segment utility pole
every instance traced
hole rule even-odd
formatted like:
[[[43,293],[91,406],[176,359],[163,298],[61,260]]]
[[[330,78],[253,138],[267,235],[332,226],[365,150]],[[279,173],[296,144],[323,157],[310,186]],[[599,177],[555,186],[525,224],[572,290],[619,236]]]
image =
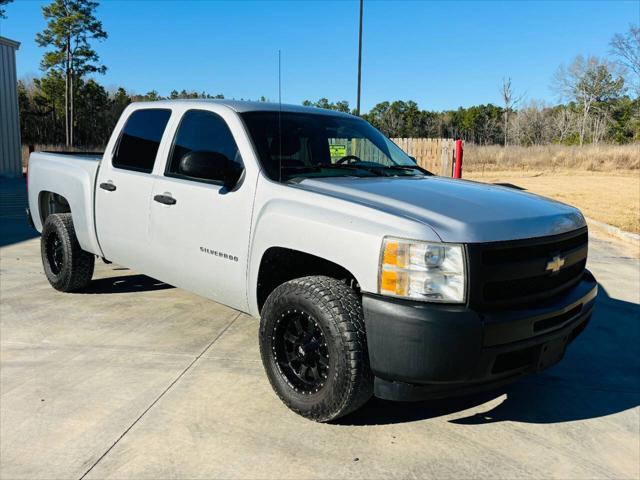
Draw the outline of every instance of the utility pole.
[[[356,113],[359,117],[360,113],[360,108],[361,86],[361,75],[362,53],[362,38],[363,16],[363,0],[360,0],[359,5],[360,5],[359,12],[359,36],[358,59],[358,63],[357,86],[357,100]]]

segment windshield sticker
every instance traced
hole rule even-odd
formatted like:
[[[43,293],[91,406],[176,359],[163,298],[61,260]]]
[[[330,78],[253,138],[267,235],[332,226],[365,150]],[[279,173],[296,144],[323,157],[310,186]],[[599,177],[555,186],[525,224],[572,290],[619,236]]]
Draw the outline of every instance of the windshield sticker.
[[[346,150],[347,150],[346,145],[343,145],[335,144],[333,145],[329,145],[330,152],[330,156],[333,157],[337,157],[341,158],[346,156],[347,155]]]

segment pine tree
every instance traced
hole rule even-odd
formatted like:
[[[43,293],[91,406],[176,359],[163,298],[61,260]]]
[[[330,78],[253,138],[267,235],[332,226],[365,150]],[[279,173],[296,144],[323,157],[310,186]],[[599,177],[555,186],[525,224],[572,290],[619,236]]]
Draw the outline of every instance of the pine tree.
[[[5,6],[12,2],[14,0],[0,0],[0,19],[5,19],[7,18],[6,13]]]
[[[36,35],[36,41],[39,46],[52,49],[45,53],[41,62],[41,68],[46,71],[59,71],[65,77],[65,133],[67,146],[72,146],[74,142],[74,83],[88,73],[104,73],[107,68],[99,63],[99,56],[91,47],[89,43],[90,39],[103,40],[107,38],[107,33],[102,29],[102,24],[95,16],[95,10],[99,3],[91,0],[56,0],[42,8],[43,14],[48,23],[44,31]]]

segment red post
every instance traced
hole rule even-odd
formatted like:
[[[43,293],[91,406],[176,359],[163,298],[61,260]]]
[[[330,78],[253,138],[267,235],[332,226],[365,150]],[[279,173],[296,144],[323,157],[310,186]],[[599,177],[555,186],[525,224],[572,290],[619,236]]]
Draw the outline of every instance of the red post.
[[[455,158],[454,171],[453,178],[457,178],[457,179],[461,178],[462,172],[463,147],[461,138],[456,141],[456,149]]]

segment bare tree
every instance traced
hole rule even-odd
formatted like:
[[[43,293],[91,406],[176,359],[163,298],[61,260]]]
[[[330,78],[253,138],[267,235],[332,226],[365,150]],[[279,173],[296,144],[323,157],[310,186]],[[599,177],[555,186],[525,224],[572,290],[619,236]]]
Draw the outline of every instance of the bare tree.
[[[514,138],[519,144],[527,146],[545,144],[550,142],[552,137],[552,128],[550,119],[548,117],[550,110],[543,102],[532,101],[518,110],[512,118],[512,128],[514,132]]]
[[[610,51],[612,55],[616,57],[619,64],[629,69],[633,78],[632,83],[638,95],[640,95],[640,28],[636,25],[630,24],[628,31],[624,34],[615,34],[610,43]]]
[[[511,77],[507,78],[503,78],[501,89],[501,94],[504,107],[504,111],[503,115],[504,119],[504,124],[503,128],[504,132],[504,145],[508,146],[508,138],[509,118],[510,114],[524,96],[524,94],[517,97],[515,97],[512,88]]]
[[[508,133],[509,113],[512,107],[513,93],[511,85],[511,79],[510,77],[506,79],[504,77],[503,79],[501,91],[504,108],[504,145],[507,146],[508,144]]]
[[[571,132],[574,130],[576,122],[574,113],[566,106],[561,106],[553,116],[553,127],[559,136],[558,140],[560,143],[564,142]]]
[[[597,103],[603,102],[618,97],[624,89],[624,79],[619,69],[612,63],[593,56],[586,58],[578,55],[568,67],[562,66],[557,70],[554,79],[554,88],[564,97],[575,102],[580,106],[582,115],[579,132],[580,145],[584,144],[587,130],[593,106]]]
[[[594,144],[598,144],[604,137],[608,126],[611,121],[611,119],[607,112],[603,112],[602,114],[594,116],[591,122],[590,127],[592,140]]]

